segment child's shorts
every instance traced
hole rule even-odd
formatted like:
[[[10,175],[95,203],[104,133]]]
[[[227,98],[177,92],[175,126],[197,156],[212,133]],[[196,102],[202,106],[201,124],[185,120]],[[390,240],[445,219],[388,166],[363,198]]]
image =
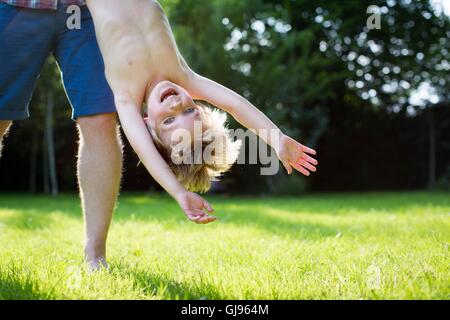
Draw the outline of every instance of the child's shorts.
[[[74,12],[66,13],[67,8],[61,5],[55,10],[32,9],[16,7],[0,2],[0,120],[19,120],[27,118],[29,114],[28,106],[39,75],[44,64],[49,55],[53,54],[61,71],[64,87],[72,109],[72,119],[79,117],[105,113],[116,112],[113,95],[105,77],[103,60],[96,39],[92,18],[86,6],[81,6],[81,20],[80,29],[69,30],[66,24],[67,18],[72,16]]]

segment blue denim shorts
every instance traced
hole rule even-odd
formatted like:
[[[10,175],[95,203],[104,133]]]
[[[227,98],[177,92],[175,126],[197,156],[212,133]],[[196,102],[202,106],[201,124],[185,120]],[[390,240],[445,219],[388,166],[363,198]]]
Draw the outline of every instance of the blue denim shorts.
[[[66,22],[72,13],[66,13],[66,9],[63,5],[58,6],[58,10],[47,10],[20,8],[0,2],[0,120],[22,120],[29,116],[28,106],[38,78],[44,63],[51,53],[55,58],[60,69],[65,90],[72,108],[72,119],[91,115],[116,112],[113,95],[105,77],[103,60],[96,39],[93,20],[86,6],[81,6],[81,29],[68,29]]]

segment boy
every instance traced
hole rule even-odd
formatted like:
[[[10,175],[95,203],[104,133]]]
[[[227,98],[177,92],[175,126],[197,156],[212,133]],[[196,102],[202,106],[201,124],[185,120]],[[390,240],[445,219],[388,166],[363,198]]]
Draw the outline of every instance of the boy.
[[[305,175],[309,175],[309,171],[316,171],[317,161],[308,155],[316,152],[285,135],[266,116],[243,97],[229,89],[213,81],[195,73],[187,64],[178,49],[167,18],[158,2],[151,0],[88,0],[87,4],[93,17],[98,43],[104,59],[106,77],[115,97],[116,107],[123,129],[132,146],[149,172],[180,204],[189,219],[198,223],[209,223],[216,219],[203,210],[212,211],[211,206],[195,193],[188,191],[175,179],[171,169],[155,146],[154,138],[164,157],[164,148],[171,148],[171,137],[178,128],[193,133],[195,121],[204,122],[205,109],[195,104],[193,99],[204,100],[230,114],[239,122],[256,133],[268,144],[273,147],[288,173],[294,168]],[[191,190],[205,190],[205,185],[182,181],[185,187],[192,186]],[[140,110],[144,101],[147,105],[148,118],[143,122]],[[228,139],[226,152],[236,151],[237,146]],[[211,173],[211,179],[218,173],[224,170],[219,170]],[[263,135],[263,131],[271,131],[276,134]],[[226,161],[224,169],[231,164]],[[149,135],[148,126],[153,133]]]

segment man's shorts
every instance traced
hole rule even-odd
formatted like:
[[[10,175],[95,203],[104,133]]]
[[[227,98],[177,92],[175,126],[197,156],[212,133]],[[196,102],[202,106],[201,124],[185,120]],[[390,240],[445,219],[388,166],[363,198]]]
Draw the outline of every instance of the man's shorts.
[[[68,29],[66,21],[74,12],[66,13],[67,8],[60,5],[57,10],[48,10],[21,8],[13,6],[0,2],[0,120],[19,120],[27,118],[29,114],[28,106],[39,75],[44,64],[49,55],[53,54],[61,71],[64,87],[72,108],[72,119],[84,116],[106,113],[116,112],[113,95],[105,77],[103,60],[96,39],[93,20],[86,6],[81,6],[81,20],[80,29]]]

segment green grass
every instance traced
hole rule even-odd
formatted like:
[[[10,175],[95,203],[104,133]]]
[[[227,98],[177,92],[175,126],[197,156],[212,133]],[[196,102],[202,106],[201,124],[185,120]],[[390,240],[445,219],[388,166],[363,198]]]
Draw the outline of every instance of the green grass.
[[[293,198],[207,197],[215,208],[219,220],[209,225],[196,225],[184,218],[174,201],[163,195],[122,194],[113,222],[108,243],[108,259],[111,269],[88,275],[82,267],[83,223],[76,195],[64,195],[56,199],[50,197],[9,194],[0,195],[0,299],[312,299],[450,299],[450,197],[448,193],[405,192],[401,193],[366,193],[309,195]]]

